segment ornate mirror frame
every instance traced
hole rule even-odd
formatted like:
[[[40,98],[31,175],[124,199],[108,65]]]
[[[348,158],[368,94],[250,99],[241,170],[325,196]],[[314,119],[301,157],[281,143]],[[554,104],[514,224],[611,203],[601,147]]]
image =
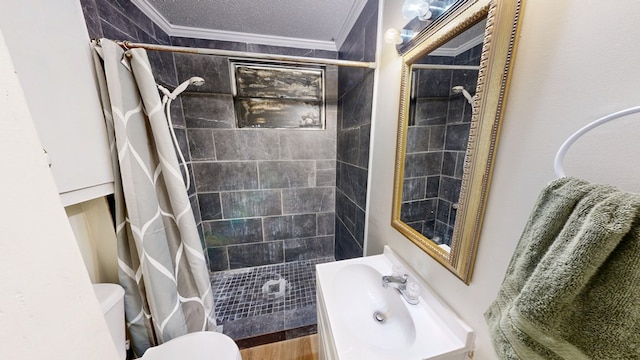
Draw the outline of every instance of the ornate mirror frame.
[[[392,226],[466,283],[470,284],[491,178],[494,158],[498,142],[518,36],[520,18],[524,0],[475,0],[468,3],[445,22],[418,35],[417,44],[403,55],[402,62],[401,93],[393,195]],[[464,160],[461,190],[451,244],[451,250],[447,251],[401,220],[401,209],[411,90],[412,64],[485,18],[486,24],[470,127],[468,144]]]

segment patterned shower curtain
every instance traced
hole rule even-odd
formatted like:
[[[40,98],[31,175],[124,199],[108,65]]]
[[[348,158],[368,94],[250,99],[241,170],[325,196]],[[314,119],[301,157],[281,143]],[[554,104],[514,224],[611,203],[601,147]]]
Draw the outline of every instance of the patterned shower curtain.
[[[145,50],[135,49],[125,51],[112,41],[103,39],[93,42],[94,57],[115,172],[115,208],[119,277],[120,284],[125,288],[125,314],[134,352],[139,357],[150,347],[160,344],[178,336],[191,332],[216,329],[212,292],[205,258],[194,218],[179,166],[161,101]]]

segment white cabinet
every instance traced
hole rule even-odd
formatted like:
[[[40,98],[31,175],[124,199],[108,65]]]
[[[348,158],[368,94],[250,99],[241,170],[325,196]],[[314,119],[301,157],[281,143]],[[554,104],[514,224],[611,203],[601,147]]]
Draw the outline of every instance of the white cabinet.
[[[330,360],[339,359],[333,340],[334,339],[326,310],[326,306],[322,292],[322,287],[318,279],[316,282],[317,317],[318,347],[318,360]]]
[[[6,1],[0,14],[0,27],[3,33],[42,145],[51,159],[51,169],[64,206],[70,205],[108,194],[113,192],[113,175],[110,162],[108,141],[94,76],[88,36],[80,3],[76,0],[47,1],[43,0]]]
[[[323,360],[387,360],[408,359],[461,360],[470,359],[476,335],[429,287],[416,273],[386,245],[383,254],[326,263],[316,265],[316,284],[318,331],[318,359]],[[393,285],[383,286],[383,275],[393,274],[398,268],[401,274],[406,274],[410,282],[417,284],[418,303],[409,303]]]

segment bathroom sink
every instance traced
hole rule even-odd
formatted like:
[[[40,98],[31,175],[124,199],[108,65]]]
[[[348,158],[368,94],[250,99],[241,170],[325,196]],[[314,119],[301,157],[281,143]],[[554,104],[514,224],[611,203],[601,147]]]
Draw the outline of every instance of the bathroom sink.
[[[372,267],[366,264],[349,264],[340,271],[333,284],[336,294],[344,294],[349,296],[343,296],[336,302],[337,308],[338,321],[356,338],[372,347],[388,349],[402,348],[415,341],[415,327],[411,316],[401,297],[394,289],[381,287],[382,274]]]
[[[384,254],[317,265],[317,288],[319,351],[319,360],[332,359],[348,360],[353,359],[381,360],[446,359],[467,359],[472,349],[475,333],[463,322],[433,293],[431,289],[412,272],[390,248],[385,247]],[[392,274],[392,266],[400,266],[420,287],[420,302],[416,305],[409,305],[398,292],[390,286],[386,288],[382,286],[382,276]]]

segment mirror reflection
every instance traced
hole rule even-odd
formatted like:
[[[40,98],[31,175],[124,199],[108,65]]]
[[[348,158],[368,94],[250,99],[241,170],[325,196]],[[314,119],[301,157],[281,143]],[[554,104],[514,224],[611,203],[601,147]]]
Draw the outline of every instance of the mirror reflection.
[[[402,13],[404,19],[408,21],[400,32],[400,38],[396,48],[399,53],[403,53],[411,48],[414,44],[414,37],[443,21],[455,11],[471,0],[403,0]]]
[[[411,66],[411,79],[403,180],[400,220],[441,247],[445,252],[450,249],[459,201],[464,165],[482,50],[484,31],[486,20],[482,20],[435,50],[415,61]]]
[[[491,178],[494,157],[498,141],[518,33],[518,22],[522,5],[520,0],[467,0],[464,5],[445,15],[444,20],[416,36],[414,45],[402,55],[401,91],[391,225],[408,239],[466,283],[470,282],[479,241]]]

